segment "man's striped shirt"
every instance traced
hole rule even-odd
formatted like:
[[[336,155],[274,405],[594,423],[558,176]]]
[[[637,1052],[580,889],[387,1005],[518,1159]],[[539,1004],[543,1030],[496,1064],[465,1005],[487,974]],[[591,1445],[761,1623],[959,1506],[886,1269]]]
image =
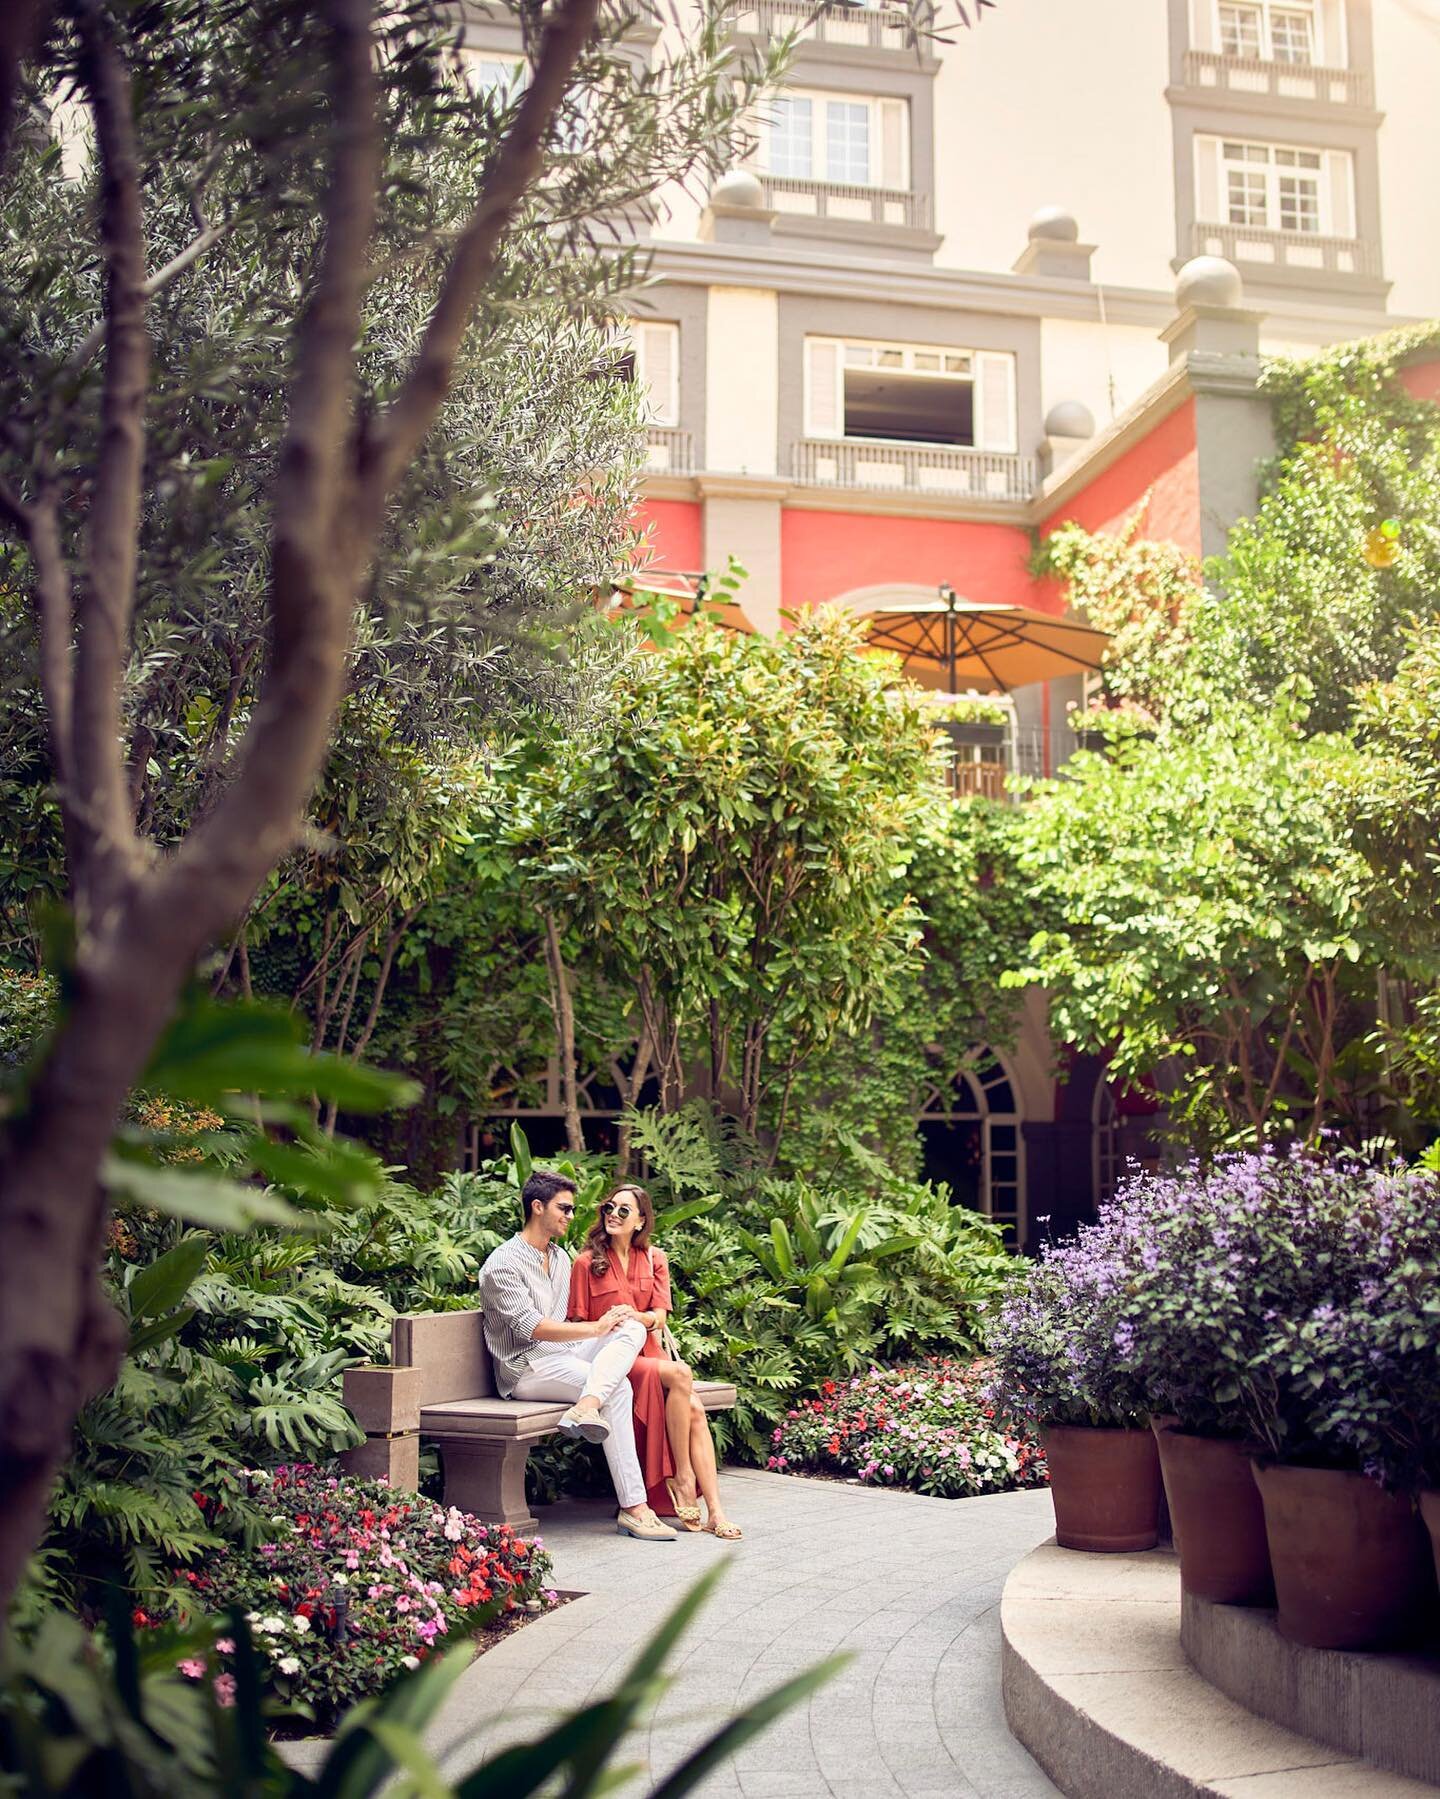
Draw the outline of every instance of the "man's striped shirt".
[[[507,1398],[529,1367],[536,1352],[551,1346],[535,1342],[534,1329],[541,1319],[564,1322],[568,1311],[571,1265],[567,1250],[553,1242],[546,1254],[518,1234],[492,1252],[483,1265],[479,1277],[485,1342],[494,1366],[497,1388]]]

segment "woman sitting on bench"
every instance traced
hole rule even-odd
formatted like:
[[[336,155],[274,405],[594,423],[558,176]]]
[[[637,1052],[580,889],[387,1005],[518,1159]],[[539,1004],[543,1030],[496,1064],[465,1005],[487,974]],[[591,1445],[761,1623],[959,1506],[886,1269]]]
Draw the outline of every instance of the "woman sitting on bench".
[[[656,1511],[672,1510],[682,1527],[690,1531],[708,1530],[723,1540],[737,1540],[743,1533],[727,1519],[720,1500],[715,1449],[704,1407],[693,1391],[693,1373],[684,1362],[667,1357],[661,1339],[666,1316],[672,1310],[668,1265],[663,1251],[651,1244],[655,1211],[644,1188],[629,1182],[618,1187],[603,1204],[571,1273],[569,1317],[577,1321],[593,1321],[618,1306],[631,1308],[647,1329],[646,1343],[630,1369],[636,1443],[650,1503]],[[707,1516],[702,1527],[698,1497],[704,1498]]]

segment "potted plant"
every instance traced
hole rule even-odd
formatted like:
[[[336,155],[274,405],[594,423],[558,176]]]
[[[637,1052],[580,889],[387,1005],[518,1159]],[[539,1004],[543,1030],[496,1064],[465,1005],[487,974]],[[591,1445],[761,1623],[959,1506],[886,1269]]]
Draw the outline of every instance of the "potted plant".
[[[1440,1185],[1431,1176],[1396,1170],[1356,1177],[1360,1197],[1335,1260],[1334,1292],[1307,1311],[1287,1318],[1269,1362],[1277,1377],[1273,1457],[1256,1465],[1275,1562],[1282,1633],[1316,1647],[1375,1648],[1414,1639],[1432,1622],[1439,1553],[1427,1538],[1422,1513],[1435,1534],[1440,1518],[1435,1487],[1440,1478]]]
[[[1160,1483],[1157,1449],[1146,1419],[1146,1397],[1117,1307],[1123,1271],[1103,1222],[1082,1228],[1073,1242],[1046,1245],[1037,1261],[1028,1265],[993,1326],[990,1346],[996,1362],[997,1393],[1015,1414],[1036,1424],[1050,1472],[1058,1544],[1068,1548],[1104,1552],[1137,1551],[1157,1544]]]
[[[1185,1591],[1214,1602],[1269,1604],[1273,1589],[1263,1505],[1252,1472],[1252,1457],[1272,1444],[1270,1359],[1279,1320],[1305,1312],[1329,1293],[1345,1221],[1354,1211],[1353,1176],[1313,1159],[1264,1153],[1222,1157],[1209,1170],[1138,1178],[1115,1197],[1110,1225],[1128,1269],[1119,1311],[1156,1412],[1168,1419],[1155,1427]]]

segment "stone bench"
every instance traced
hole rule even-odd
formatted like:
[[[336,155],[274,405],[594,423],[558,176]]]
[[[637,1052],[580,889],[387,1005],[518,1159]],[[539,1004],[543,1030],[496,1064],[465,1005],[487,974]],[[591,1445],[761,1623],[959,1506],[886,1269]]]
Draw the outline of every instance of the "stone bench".
[[[506,1523],[522,1533],[537,1527],[526,1502],[524,1475],[529,1448],[556,1430],[566,1403],[500,1398],[483,1336],[480,1310],[398,1315],[392,1323],[392,1366],[354,1367],[344,1375],[344,1400],[368,1440],[340,1458],[349,1471],[367,1478],[385,1477],[396,1487],[413,1490],[418,1484],[420,1436],[436,1439],[443,1461],[445,1502],[491,1523]],[[696,1380],[695,1392],[708,1412],[735,1406],[736,1389],[728,1383]]]

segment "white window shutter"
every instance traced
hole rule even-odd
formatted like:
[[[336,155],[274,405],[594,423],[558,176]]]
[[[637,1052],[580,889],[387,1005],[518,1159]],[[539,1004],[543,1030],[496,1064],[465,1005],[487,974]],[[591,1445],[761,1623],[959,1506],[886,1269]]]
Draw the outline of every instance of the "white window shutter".
[[[1328,229],[1332,235],[1349,238],[1356,235],[1352,187],[1353,177],[1353,162],[1350,153],[1345,151],[1326,150],[1323,157],[1326,194],[1328,198]]]
[[[907,101],[896,98],[883,98],[878,101],[880,157],[879,186],[894,190],[909,190],[908,152],[909,122]]]
[[[843,380],[842,345],[835,340],[808,337],[805,342],[805,432],[808,437],[839,438],[844,435]]]
[[[646,322],[635,327],[636,374],[648,392],[648,411],[650,423],[662,426],[675,426],[678,421],[678,328],[675,324]]]
[[[1216,25],[1216,0],[1190,0],[1191,16],[1191,42],[1194,49],[1203,52],[1212,52],[1219,46]]]
[[[1224,223],[1227,215],[1222,209],[1220,157],[1220,140],[1198,134],[1194,140],[1195,186],[1196,219],[1202,223]]]
[[[1316,34],[1315,59],[1319,65],[1331,68],[1343,68],[1348,66],[1348,50],[1346,41],[1344,0],[1321,0],[1316,10]]]
[[[975,377],[974,390],[975,443],[978,449],[1012,454],[1016,448],[1015,360],[1010,353],[977,352],[974,358]]]

